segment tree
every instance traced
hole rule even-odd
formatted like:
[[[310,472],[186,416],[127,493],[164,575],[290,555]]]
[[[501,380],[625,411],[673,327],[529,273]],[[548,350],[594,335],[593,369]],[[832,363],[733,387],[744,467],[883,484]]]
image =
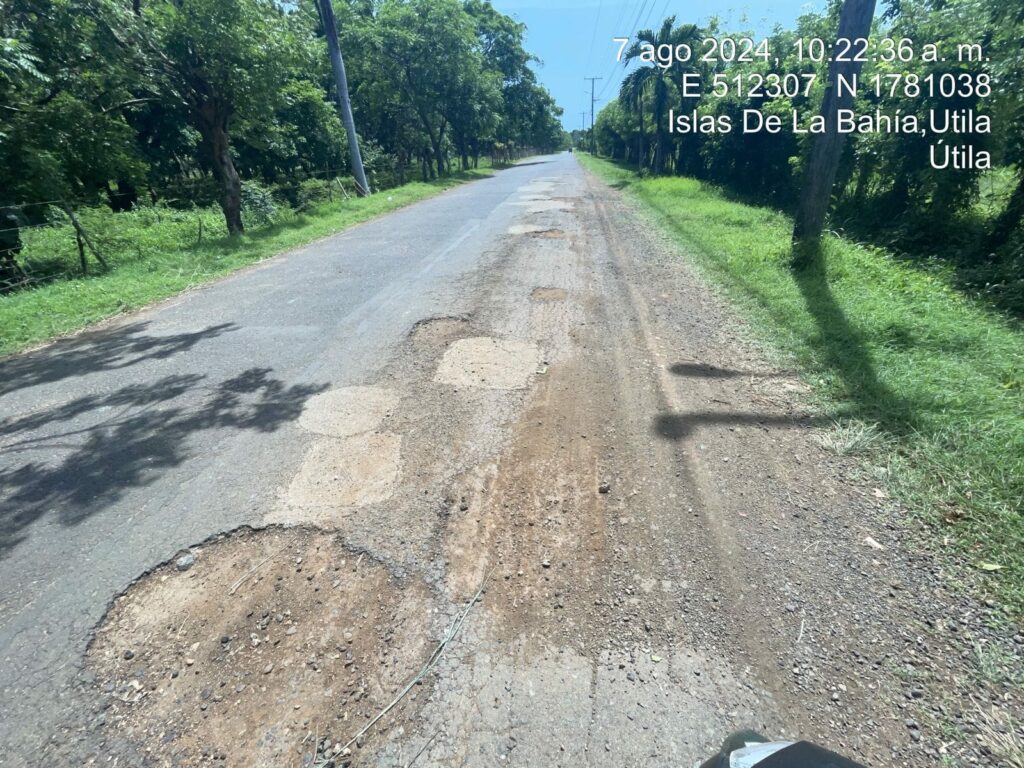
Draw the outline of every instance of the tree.
[[[72,198],[91,199],[106,190],[109,181],[138,182],[146,171],[126,115],[154,95],[136,50],[122,44],[116,30],[131,24],[131,12],[118,3],[106,0],[17,0],[0,5],[0,175],[3,179],[4,195],[10,203]]]
[[[651,92],[651,104],[655,133],[655,144],[653,162],[653,169],[656,174],[664,173],[667,150],[667,143],[665,125],[672,76],[668,68],[662,67],[655,63],[651,63],[631,72],[623,84],[627,98],[622,100],[627,109],[636,104],[646,90]],[[640,58],[646,46],[653,46],[656,51],[662,45],[674,46],[679,40],[680,32],[674,29],[675,16],[665,19],[656,34],[653,30],[642,30],[637,33],[637,41],[623,54],[626,65]]]
[[[372,30],[374,47],[386,62],[382,75],[390,81],[391,88],[401,94],[428,140],[430,149],[429,173],[442,175],[448,172],[447,156],[445,145],[450,124],[449,115],[469,98],[466,93],[466,74],[480,71],[479,51],[475,50],[476,36],[473,21],[457,0],[383,0]]]
[[[841,57],[834,55],[829,65],[827,82],[821,110],[826,129],[814,139],[803,182],[793,233],[794,243],[805,246],[797,260],[798,264],[805,262],[809,255],[814,253],[822,232],[843,147],[844,135],[837,131],[838,109],[849,109],[854,97],[847,89],[840,93],[836,83],[840,75],[850,79],[861,70],[861,62],[855,57]],[[837,38],[851,40],[869,37],[876,0],[844,0],[839,19]],[[833,50],[838,53],[838,44]]]
[[[271,0],[162,0],[144,6],[142,12],[149,50],[154,54],[167,96],[181,101],[187,108],[190,121],[201,137],[203,150],[221,190],[220,201],[229,234],[236,235],[244,230],[241,214],[241,182],[232,157],[230,130],[234,120],[273,114],[281,105],[281,96],[289,79],[289,69],[301,47],[296,40],[288,16]]]

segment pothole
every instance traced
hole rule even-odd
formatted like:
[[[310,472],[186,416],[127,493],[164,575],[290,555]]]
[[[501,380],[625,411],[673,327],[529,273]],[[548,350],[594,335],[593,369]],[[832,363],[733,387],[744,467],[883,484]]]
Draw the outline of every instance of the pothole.
[[[468,386],[501,389],[515,389],[527,386],[540,361],[539,351],[535,345],[519,341],[486,337],[474,337],[454,342],[446,351],[439,365],[434,379],[439,382],[460,386]]]
[[[318,394],[307,401],[298,422],[306,430],[319,434],[337,437],[351,436],[375,429],[397,404],[398,400],[397,392],[385,388],[368,386],[356,386],[339,388]]]
[[[553,287],[536,287],[531,293],[531,297],[534,301],[543,302],[559,302],[564,301],[567,297],[567,293],[565,289]]]
[[[507,230],[509,234],[516,235],[523,235],[551,239],[565,239],[566,233],[560,229],[527,224],[511,225]]]
[[[345,742],[388,701],[425,658],[429,619],[427,590],[419,583],[400,584],[376,561],[347,549],[340,537],[319,531],[277,528],[232,533],[201,548],[191,568],[180,572],[172,561],[153,570],[112,603],[87,652],[86,663],[104,697],[103,729],[122,743],[135,745],[157,765],[302,765],[312,756],[318,742]]]
[[[446,316],[425,319],[416,323],[410,332],[410,337],[418,347],[427,347],[444,345],[464,335],[470,327],[469,318],[462,316]]]
[[[284,510],[277,513],[274,522],[314,522],[325,524],[336,522],[335,513],[341,508],[361,506],[380,502],[390,497],[394,492],[401,468],[401,435],[389,432],[359,434],[339,439],[323,438],[314,442],[287,491]]]
[[[569,211],[573,209],[574,205],[571,201],[555,199],[550,200],[536,201],[529,201],[516,204],[521,205],[527,205],[527,213],[540,213],[552,211]]]

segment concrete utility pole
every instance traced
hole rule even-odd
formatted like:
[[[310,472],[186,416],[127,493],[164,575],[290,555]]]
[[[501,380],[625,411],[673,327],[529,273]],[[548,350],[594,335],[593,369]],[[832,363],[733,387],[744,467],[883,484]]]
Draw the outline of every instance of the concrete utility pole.
[[[348,142],[358,195],[362,197],[370,194],[370,189],[366,179],[357,137],[349,96],[347,78],[337,36],[337,29],[331,0],[318,0],[318,8],[324,29],[336,84],[338,104],[348,137]]]
[[[590,108],[591,120],[590,132],[591,154],[596,156],[596,145],[594,131],[594,105],[596,100],[594,94],[594,87],[595,81],[604,79],[602,77],[585,77],[584,79],[590,81],[591,87],[591,104]]]

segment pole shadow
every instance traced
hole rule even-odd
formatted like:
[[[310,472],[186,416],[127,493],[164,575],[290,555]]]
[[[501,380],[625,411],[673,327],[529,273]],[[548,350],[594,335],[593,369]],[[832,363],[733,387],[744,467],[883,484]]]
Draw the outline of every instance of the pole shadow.
[[[828,283],[825,254],[820,243],[802,243],[794,247],[792,272],[808,311],[814,320],[818,330],[817,336],[811,342],[818,352],[826,368],[837,375],[842,384],[847,406],[847,416],[877,422],[890,432],[899,435],[913,432],[916,427],[915,409],[912,403],[897,395],[878,378],[864,332],[852,324],[838,303]]]

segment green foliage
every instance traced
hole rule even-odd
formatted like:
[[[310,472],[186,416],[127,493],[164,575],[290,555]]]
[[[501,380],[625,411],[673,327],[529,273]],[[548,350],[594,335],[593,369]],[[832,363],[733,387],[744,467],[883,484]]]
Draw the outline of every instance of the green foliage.
[[[954,267],[960,286],[987,296],[999,307],[1024,315],[1021,244],[1024,203],[1024,65],[1020,42],[1024,37],[1024,12],[1019,4],[966,0],[902,0],[876,21],[872,37],[908,38],[918,44],[937,42],[941,58],[931,63],[919,55],[909,62],[886,63],[874,57],[865,64],[860,81],[897,72],[922,79],[929,75],[990,74],[993,96],[946,98],[885,93],[875,98],[865,87],[853,107],[857,112],[914,115],[926,126],[930,110],[969,109],[992,118],[994,133],[961,134],[956,141],[989,151],[1010,181],[999,206],[978,206],[984,179],[977,169],[932,169],[928,150],[935,137],[899,132],[849,136],[839,171],[830,227],[907,256],[926,266],[940,260]],[[667,135],[667,111],[729,118],[736,127],[745,108],[781,116],[788,127],[794,108],[806,116],[817,114],[828,64],[797,60],[795,41],[835,37],[837,2],[827,14],[807,13],[792,30],[776,29],[768,38],[769,49],[780,59],[711,64],[696,62],[664,68],[648,64],[633,69],[623,80],[618,99],[604,107],[595,124],[600,153],[649,172],[690,175],[721,186],[740,197],[791,210],[797,200],[809,138],[790,132],[745,134],[741,131]],[[732,78],[751,75],[817,75],[817,85],[808,93],[777,97],[737,95],[733,86],[725,96],[716,96],[707,85],[714,73]],[[745,30],[722,31],[714,21],[703,31],[670,17],[656,30],[641,31],[626,56],[636,59],[642,42],[673,45],[708,36],[753,37]],[[681,78],[687,70],[701,73],[705,85],[700,99],[684,99]],[[955,53],[957,43],[982,43],[988,61],[959,61]]]
[[[886,251],[835,237],[826,239],[824,267],[796,274],[789,268],[791,219],[777,211],[730,201],[720,191],[692,178],[656,178],[641,180],[621,167],[583,157],[584,161],[615,185],[624,186],[653,212],[655,219],[713,279],[725,287],[753,319],[752,328],[801,366],[828,414],[842,424],[858,423],[871,432],[869,459],[884,468],[894,489],[916,514],[957,540],[969,563],[994,562],[1005,567],[986,576],[986,586],[1019,616],[1024,612],[1024,520],[1020,515],[1024,488],[1024,341],[1019,328],[953,289],[945,275],[917,270]]]
[[[278,212],[272,193],[269,189],[254,181],[244,181],[241,189],[242,205],[242,215],[247,227],[269,224],[274,221]]]
[[[0,4],[0,170],[0,204],[23,204],[58,199],[89,205],[105,201],[115,210],[129,209],[147,197],[186,207],[220,201],[229,223],[239,198],[239,177],[277,188],[290,205],[300,205],[298,186],[304,179],[346,174],[349,169],[346,135],[338,118],[323,32],[314,0],[285,3],[269,0],[12,0]],[[556,105],[535,80],[523,42],[525,28],[483,0],[386,0],[371,4],[335,2],[343,51],[348,61],[351,96],[370,182],[376,190],[404,183],[410,173],[421,172],[425,178],[450,173],[454,163],[475,167],[498,141],[518,153],[531,147],[555,148],[562,139]]]

